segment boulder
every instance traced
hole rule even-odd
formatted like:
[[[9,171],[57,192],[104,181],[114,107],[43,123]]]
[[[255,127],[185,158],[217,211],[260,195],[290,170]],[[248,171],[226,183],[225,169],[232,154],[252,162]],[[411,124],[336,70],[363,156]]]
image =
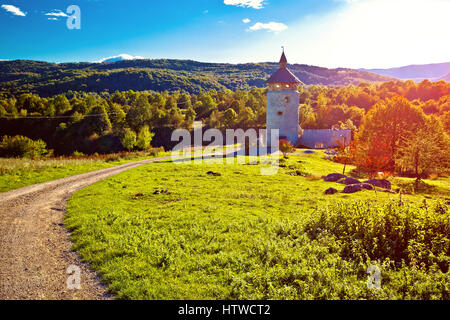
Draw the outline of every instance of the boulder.
[[[334,173],[327,175],[324,179],[325,182],[336,182],[343,179],[347,178],[348,177],[344,175],[339,173]]]
[[[380,179],[372,179],[370,180],[364,182],[364,183],[372,185],[376,187],[382,188],[384,189],[391,190],[391,184],[388,180]]]
[[[339,191],[334,188],[330,188],[325,191],[325,195],[332,195],[338,193],[338,192]]]
[[[374,189],[373,185],[364,183],[362,185],[361,183],[361,187],[364,189],[369,190],[374,190]]]
[[[344,179],[339,181],[339,183],[343,184],[348,185],[360,184],[361,182],[359,180],[349,177],[348,177]]]
[[[343,189],[343,193],[349,194],[359,192],[363,190],[363,187],[359,184],[352,184],[354,185],[350,185],[346,186],[344,190]]]
[[[221,173],[217,173],[212,171],[209,171],[208,173],[207,171],[207,175],[219,177],[219,176],[223,176],[222,175]]]

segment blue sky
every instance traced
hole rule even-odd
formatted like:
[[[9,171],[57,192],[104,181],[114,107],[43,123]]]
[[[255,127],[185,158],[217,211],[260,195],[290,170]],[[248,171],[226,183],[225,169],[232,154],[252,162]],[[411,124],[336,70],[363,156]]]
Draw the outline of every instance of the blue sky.
[[[272,61],[278,60],[282,46],[286,46],[286,52],[291,63],[302,63],[327,67],[390,67],[411,64],[445,62],[450,60],[450,48],[448,37],[450,26],[450,0],[184,0],[69,0],[47,1],[0,0],[0,59],[31,59],[55,62],[94,61],[107,57],[126,54],[148,58],[165,58],[188,59],[210,62],[228,62],[232,63]],[[63,16],[68,6],[77,4],[81,10],[81,30],[69,30],[66,26],[67,18]]]

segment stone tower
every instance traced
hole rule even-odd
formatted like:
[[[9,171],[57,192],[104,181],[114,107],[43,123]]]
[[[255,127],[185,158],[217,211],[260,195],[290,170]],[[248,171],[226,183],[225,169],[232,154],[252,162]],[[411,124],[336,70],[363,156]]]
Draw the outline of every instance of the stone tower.
[[[267,145],[271,146],[270,134],[272,129],[279,129],[280,139],[285,139],[295,146],[299,138],[299,133],[300,129],[299,122],[299,94],[296,88],[303,83],[287,68],[287,60],[283,49],[283,52],[280,61],[280,67],[272,77],[266,82],[269,87],[267,97],[267,121],[266,125],[267,129]]]

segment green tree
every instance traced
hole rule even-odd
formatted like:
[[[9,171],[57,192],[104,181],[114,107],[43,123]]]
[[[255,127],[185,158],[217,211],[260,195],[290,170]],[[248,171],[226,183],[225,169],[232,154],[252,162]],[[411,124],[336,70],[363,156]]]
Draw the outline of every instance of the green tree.
[[[102,135],[108,131],[112,128],[112,126],[105,108],[103,105],[97,105],[91,110],[83,122],[84,127],[88,135],[94,134]]]
[[[57,115],[61,115],[71,110],[72,107],[71,106],[68,100],[65,95],[57,95],[53,100],[54,105],[55,107],[55,111]]]
[[[418,189],[420,180],[428,173],[449,172],[450,161],[449,157],[450,151],[450,139],[445,133],[442,125],[439,120],[432,115],[427,121],[424,127],[410,133],[402,142],[399,146],[397,154],[397,162],[406,170],[412,170],[416,178],[416,190]]]
[[[152,139],[153,138],[155,134],[150,132],[149,127],[147,126],[145,126],[140,129],[138,134],[137,137],[136,145],[139,149],[144,150],[148,149],[151,145]]]
[[[136,146],[137,138],[136,133],[132,130],[128,128],[126,128],[121,139],[121,142],[124,148],[130,151]]]
[[[231,108],[230,108],[224,112],[222,123],[225,129],[229,129],[233,128],[235,124],[238,117],[237,113]]]
[[[127,114],[126,119],[129,126],[136,131],[140,128],[145,125],[150,125],[152,118],[152,111],[151,106],[146,95],[140,94],[135,103],[135,105],[131,107]]]
[[[192,127],[194,122],[196,118],[196,113],[192,107],[189,107],[186,112],[185,115],[185,119],[186,125],[189,129],[190,128]]]
[[[0,144],[0,157],[13,157],[38,158],[45,157],[52,154],[47,151],[46,147],[46,143],[40,139],[35,141],[27,137],[23,136],[4,136]]]
[[[301,104],[299,108],[299,123],[302,128],[306,122],[311,116],[314,112],[314,109],[308,104]]]

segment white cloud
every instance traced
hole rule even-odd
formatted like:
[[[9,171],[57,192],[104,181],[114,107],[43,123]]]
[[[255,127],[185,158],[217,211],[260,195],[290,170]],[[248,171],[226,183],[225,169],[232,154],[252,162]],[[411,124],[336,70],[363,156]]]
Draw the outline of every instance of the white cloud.
[[[53,18],[55,17],[51,18],[48,18],[48,20],[54,21],[58,21],[58,18]]]
[[[108,62],[113,62],[127,60],[133,60],[146,59],[140,56],[134,56],[127,54],[120,54],[120,55],[104,58],[98,61],[94,61],[97,63]]]
[[[251,20],[247,18],[243,19],[242,22],[246,24],[251,22]]]
[[[235,6],[248,8],[261,9],[263,8],[263,4],[264,0],[224,0],[224,4],[226,5],[230,5]]]
[[[69,16],[60,10],[55,10],[55,12],[50,12],[45,14],[46,16],[63,17],[67,17]]]
[[[282,23],[274,22],[264,23],[258,22],[249,28],[249,31],[268,30],[266,31],[277,33],[284,31],[289,28],[288,27],[288,26]]]
[[[22,12],[19,8],[12,5],[3,5],[0,7],[11,13],[18,16],[26,16],[26,13]]]

